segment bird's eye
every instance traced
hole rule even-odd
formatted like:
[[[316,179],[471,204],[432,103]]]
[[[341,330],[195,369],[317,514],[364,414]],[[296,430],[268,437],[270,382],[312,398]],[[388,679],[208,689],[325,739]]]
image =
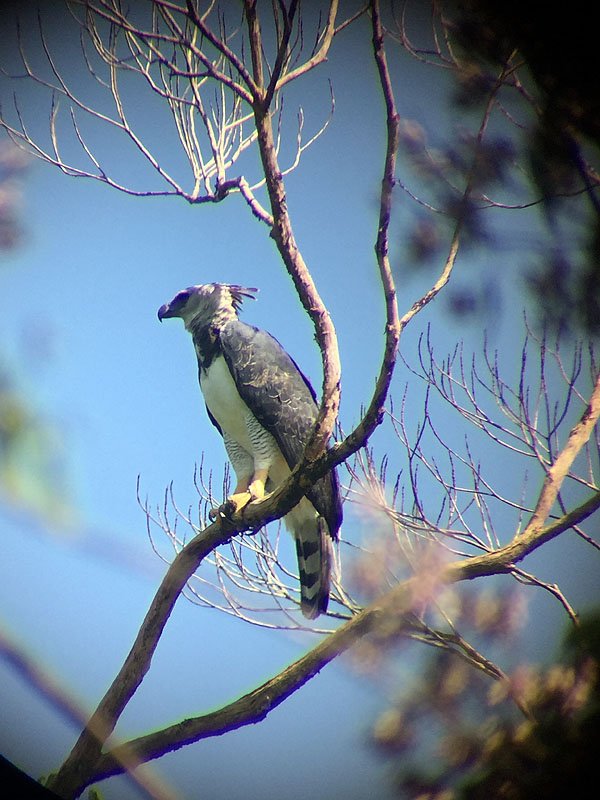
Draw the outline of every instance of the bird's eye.
[[[178,310],[183,309],[186,305],[190,297],[189,291],[185,290],[179,292],[173,301],[172,306]]]

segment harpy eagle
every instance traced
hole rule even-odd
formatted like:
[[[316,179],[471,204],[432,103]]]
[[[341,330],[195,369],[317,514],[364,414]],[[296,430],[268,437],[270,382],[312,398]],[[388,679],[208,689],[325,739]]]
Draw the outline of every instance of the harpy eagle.
[[[192,337],[199,365],[199,379],[209,418],[221,434],[237,480],[235,491],[229,499],[237,510],[282,483],[299,460],[310,434],[318,409],[314,390],[297,365],[275,338],[265,331],[240,321],[237,314],[245,297],[254,299],[255,289],[234,285],[212,283],[186,288],[158,310],[158,319],[181,317]],[[341,498],[335,469],[316,482],[306,495],[283,519],[295,539],[301,587],[301,608],[304,615],[311,619],[326,611],[329,597],[331,561],[331,540],[336,539],[342,520]]]

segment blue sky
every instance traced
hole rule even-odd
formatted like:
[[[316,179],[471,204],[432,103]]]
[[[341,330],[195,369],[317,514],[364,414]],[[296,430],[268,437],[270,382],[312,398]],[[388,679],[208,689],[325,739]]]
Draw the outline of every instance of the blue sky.
[[[143,495],[159,505],[170,482],[181,507],[196,502],[192,474],[201,454],[219,482],[225,458],[221,441],[206,417],[197,382],[195,359],[189,336],[177,322],[158,324],[156,309],[184,286],[216,280],[259,287],[258,303],[246,302],[243,319],[272,331],[320,387],[320,362],[310,326],[264,226],[253,218],[239,196],[218,205],[191,207],[178,198],[134,198],[88,180],[67,178],[48,165],[34,162],[26,176],[23,214],[26,238],[19,250],[2,257],[3,312],[0,319],[3,353],[31,407],[60,435],[56,468],[69,522],[56,524],[5,494],[0,539],[0,604],[2,624],[90,710],[94,707],[122,663],[165,568],[150,548],[135,491],[139,475]],[[381,106],[366,45],[349,32],[340,51],[307,82],[309,100],[304,97],[307,133],[318,129],[329,112],[329,78],[333,83],[337,105],[331,125],[285,182],[297,240],[338,329],[343,372],[342,427],[351,427],[369,398],[382,349],[382,309],[373,256],[383,125],[377,114]],[[275,796],[292,800],[309,796],[356,798],[391,796],[385,768],[366,743],[369,727],[387,698],[343,659],[329,667],[258,725],[184,749],[154,766],[182,797],[194,797],[195,786],[211,798]],[[124,735],[141,733],[218,706],[249,690],[301,655],[312,641],[296,633],[273,634],[179,600],[148,675],[117,729]],[[0,750],[36,776],[60,764],[78,734],[0,662],[1,705]],[[503,295],[488,335],[514,374],[518,374],[522,296],[515,275],[522,262],[517,254],[476,247],[465,252],[456,285],[499,274]],[[462,122],[452,111],[441,126],[435,109],[445,86],[424,81],[416,63],[406,58],[394,66],[408,71],[398,102],[403,115],[426,123],[433,144]],[[568,581],[571,602],[585,605],[598,585],[587,549],[575,542],[567,552],[558,541],[532,560],[548,579]],[[429,322],[442,355],[462,335],[471,349],[481,346],[481,323],[452,319],[442,298],[406,332],[402,354],[413,359],[418,335]],[[86,136],[123,180],[143,188],[152,177],[123,141],[86,123]],[[538,593],[532,607],[536,626],[529,632],[527,659],[538,660],[561,615],[556,602]],[[181,168],[166,126],[133,91],[130,106],[143,131]],[[434,272],[398,270],[401,312],[430,284]],[[25,88],[21,104],[35,132],[46,129],[49,100],[42,94]],[[301,87],[291,87],[286,96],[285,152],[292,153]],[[544,236],[534,212],[510,222],[512,243]],[[139,796],[123,778],[102,785],[108,800]],[[400,193],[395,228],[399,240],[411,218],[412,201]],[[78,44],[53,28],[66,68]],[[368,537],[348,513],[350,535]],[[243,167],[256,176],[256,156],[249,153]],[[2,79],[2,101],[6,104],[13,85]],[[375,440],[382,450],[391,443],[389,432]],[[410,375],[400,368],[398,397]],[[65,157],[80,158],[66,137]],[[85,76],[73,70],[74,81],[85,86]],[[507,216],[493,230],[504,234]],[[418,411],[418,391],[408,397]],[[403,668],[410,679],[412,656]]]

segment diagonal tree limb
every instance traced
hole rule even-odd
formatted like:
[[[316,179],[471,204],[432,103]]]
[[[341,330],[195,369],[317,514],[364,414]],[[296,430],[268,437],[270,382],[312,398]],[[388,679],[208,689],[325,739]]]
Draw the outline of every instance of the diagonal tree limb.
[[[566,444],[548,469],[540,495],[532,516],[521,536],[526,536],[543,525],[555,502],[564,479],[568,474],[573,462],[583,446],[589,439],[600,415],[600,372],[596,379],[593,391],[588,404],[581,418],[571,431]]]
[[[218,546],[227,542],[237,531],[221,519],[202,531],[179,552],[170,566],[156,593],[129,654],[119,672],[76,742],[71,752],[49,785],[61,797],[74,797],[80,784],[88,782],[95,763],[99,757],[104,743],[113,730],[123,710],[139,686],[150,667],[152,657],[175,604],[187,582],[207,555]]]
[[[139,765],[188,744],[261,721],[275,708],[317,674],[320,670],[364,636],[384,626],[387,633],[396,635],[411,628],[412,621],[405,616],[423,604],[424,591],[432,595],[446,585],[480,577],[511,572],[515,564],[546,542],[587,518],[600,507],[600,492],[596,492],[586,502],[546,527],[521,537],[496,551],[477,557],[468,558],[444,566],[434,575],[417,575],[403,582],[328,636],[308,653],[258,688],[216,711],[197,717],[188,719],[154,733],[127,742],[100,756],[87,783],[93,782],[124,772],[124,765]]]
[[[270,710],[269,703],[278,704],[307,681],[321,668],[386,617],[398,618],[412,609],[417,599],[422,602],[442,585],[494,574],[511,573],[513,565],[546,542],[583,521],[600,507],[600,491],[595,492],[588,500],[549,525],[544,524],[571,464],[590,437],[600,415],[600,375],[589,403],[580,420],[573,428],[565,446],[557,455],[542,488],[536,509],[522,534],[498,550],[445,565],[434,575],[418,575],[399,585],[329,636],[310,653],[286,671],[280,683],[275,679],[280,696],[269,682],[264,694],[251,693],[251,697],[273,698],[261,710]],[[65,798],[74,797],[94,779],[104,742],[114,728],[121,713],[149,669],[152,657],[169,616],[184,586],[206,555],[243,528],[254,527],[278,516],[298,501],[287,497],[287,507],[277,509],[275,493],[263,502],[250,504],[240,516],[245,524],[228,524],[223,518],[198,534],[175,558],[158,590],[125,663],[68,757],[49,787]],[[186,743],[191,733],[185,729]]]
[[[442,585],[494,574],[510,573],[514,565],[543,544],[583,521],[600,508],[600,491],[595,492],[582,504],[548,525],[543,526],[573,461],[589,439],[600,416],[600,379],[599,375],[588,405],[549,469],[533,515],[523,532],[506,546],[480,556],[472,557],[443,566],[436,575],[418,575],[402,583],[329,636],[308,654],[271,681],[242,699],[241,706],[222,709],[216,717],[209,715],[168,730],[174,749],[204,736],[217,734],[259,719],[299,688],[325,665],[387,617],[398,618],[412,610],[417,598],[422,602],[425,594],[435,591]],[[76,796],[84,786],[97,779],[103,743],[113,729],[120,714],[148,671],[153,653],[179,594],[204,557],[217,546],[229,540],[241,526],[229,526],[221,521],[210,526],[190,542],[176,557],[162,583],[143,623],[130,653],[118,675],[50,787],[66,798]],[[247,527],[251,517],[262,514],[262,522],[278,516],[274,494],[261,503],[251,504],[242,514]],[[143,749],[147,756],[130,750],[129,755],[134,761],[156,757],[166,741],[143,737]],[[111,771],[117,768],[113,757]]]
[[[286,192],[282,174],[278,161],[267,94],[264,83],[264,74],[262,58],[263,44],[256,0],[245,0],[246,16],[255,84],[257,88],[253,109],[258,137],[258,143],[273,219],[272,236],[303,305],[315,327],[315,333],[322,356],[323,366],[323,380],[322,401],[311,439],[305,450],[305,459],[311,461],[324,452],[333,432],[339,407],[341,371],[336,333],[331,319],[296,243],[288,210]]]
[[[324,639],[308,653],[261,686],[219,710],[202,716],[185,720],[156,733],[129,742],[103,755],[96,765],[94,781],[123,772],[118,760],[126,754],[129,761],[141,763],[201,739],[219,735],[262,720],[274,709],[317,674],[324,667],[372,629],[379,613],[374,609],[351,620],[333,634]]]
[[[272,235],[301,300],[313,322],[323,361],[323,388],[321,405],[311,440],[306,447],[304,457],[285,484],[277,491],[277,500],[298,485],[310,486],[303,477],[307,466],[317,458],[328,459],[331,466],[338,464],[364,445],[383,417],[383,408],[393,373],[399,341],[400,330],[395,289],[388,253],[388,239],[395,168],[399,139],[399,120],[387,64],[378,0],[371,2],[374,52],[387,111],[387,142],[382,182],[378,231],[375,249],[386,305],[385,350],[374,395],[367,411],[355,432],[345,440],[343,452],[338,450],[337,458],[324,452],[333,431],[339,406],[341,370],[335,330],[306,265],[297,247],[288,213],[285,189],[277,158],[271,122],[263,86],[262,45],[256,1],[246,0],[246,12],[255,80],[261,100],[254,104],[258,141],[273,217]]]

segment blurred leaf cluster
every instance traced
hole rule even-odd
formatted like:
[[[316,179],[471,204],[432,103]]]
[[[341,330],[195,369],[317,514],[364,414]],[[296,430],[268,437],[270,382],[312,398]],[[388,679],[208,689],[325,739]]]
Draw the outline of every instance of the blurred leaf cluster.
[[[46,522],[63,523],[71,516],[64,495],[64,455],[61,436],[57,427],[45,420],[22,385],[5,350],[0,343],[0,498],[10,506],[42,516]],[[22,211],[22,184],[30,159],[24,152],[7,141],[0,142],[0,249],[8,253],[23,242]]]
[[[59,429],[44,419],[23,393],[11,371],[0,369],[0,497],[9,507],[34,513],[44,518],[45,522],[62,525],[69,521],[71,517],[68,500],[65,496],[63,440]]]
[[[24,151],[14,146],[7,139],[0,142],[0,250],[9,250],[15,247],[22,241],[23,231],[21,224],[21,179],[26,169],[30,159]]]
[[[576,4],[564,13],[546,12],[524,14],[522,5],[514,0],[460,0],[453,15],[453,30],[472,73],[478,76],[478,85],[486,87],[515,49],[535,85],[534,115],[525,129],[525,147],[531,184],[539,192],[549,233],[547,246],[532,262],[527,281],[543,320],[560,328],[598,334],[600,325],[600,182],[596,167],[600,145],[600,96],[589,76],[594,73],[595,31],[584,23],[585,8]],[[578,192],[583,192],[583,202],[573,202]]]
[[[592,786],[596,775],[597,745],[600,735],[600,616],[599,612],[585,620],[567,636],[560,661],[545,668],[523,665],[515,667],[509,679],[491,682],[490,678],[450,652],[442,650],[431,656],[417,683],[400,700],[381,715],[373,728],[372,737],[377,748],[392,762],[397,795],[408,800],[467,800],[554,798],[584,796],[583,787]],[[479,633],[490,640],[507,634],[503,621],[512,601],[507,597],[487,598],[487,609],[481,616],[477,610],[484,597],[472,595],[473,620],[480,615]]]
[[[405,252],[415,266],[441,255],[456,220],[462,220],[462,243],[506,248],[506,241],[495,241],[489,210],[498,209],[495,218],[503,231],[514,209],[538,208],[542,241],[536,244],[526,237],[506,254],[507,266],[517,266],[515,275],[533,300],[541,323],[555,329],[597,335],[600,330],[600,178],[597,167],[600,148],[600,96],[590,76],[594,74],[595,31],[573,7],[566,13],[545,12],[524,14],[522,4],[492,0],[461,0],[434,6],[436,41],[446,41],[448,49],[421,44],[420,56],[452,74],[453,108],[459,121],[453,139],[433,149],[417,123],[405,122],[401,143],[422,192],[420,213],[416,216]],[[485,266],[484,256],[482,269],[448,293],[450,309],[457,313],[489,311],[492,301],[497,309],[502,289],[501,275]]]

